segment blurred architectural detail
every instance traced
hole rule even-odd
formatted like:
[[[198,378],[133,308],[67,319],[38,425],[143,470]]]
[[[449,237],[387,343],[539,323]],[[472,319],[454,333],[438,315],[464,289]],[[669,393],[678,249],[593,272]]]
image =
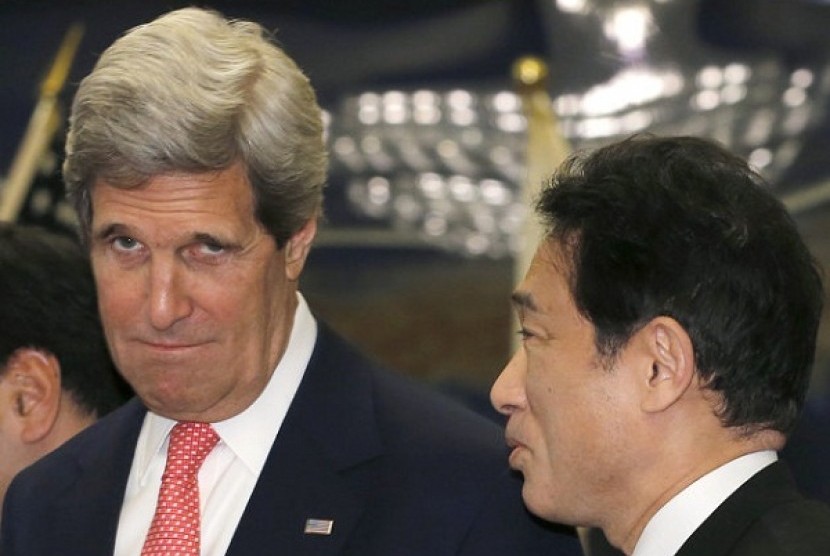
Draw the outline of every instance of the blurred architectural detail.
[[[830,89],[830,59],[827,52],[817,52],[814,59],[794,61],[769,49],[739,53],[704,44],[695,33],[697,2],[681,0],[547,0],[544,20],[552,41],[552,106],[565,139],[577,148],[596,146],[638,132],[699,135],[716,139],[747,159],[786,197],[791,186],[784,181],[788,169],[800,153],[806,134],[824,118]],[[526,171],[528,124],[519,95],[507,86],[501,88],[431,89],[369,91],[344,98],[331,112],[332,176],[344,178],[348,203],[370,222],[388,227],[401,238],[406,237],[469,256],[507,257],[521,252],[520,232],[526,211],[521,192]],[[803,210],[830,198],[826,186],[790,200],[791,206]]]
[[[320,246],[427,248],[465,256],[508,260],[519,256],[525,244],[520,237],[528,207],[521,191],[527,180],[539,182],[526,160],[532,156],[532,133],[519,91],[511,81],[509,64],[529,52],[546,60],[551,74],[547,91],[560,136],[574,148],[593,147],[638,132],[700,135],[717,139],[748,160],[768,178],[792,212],[807,211],[830,200],[830,173],[823,153],[830,145],[827,105],[830,91],[830,3],[818,0],[467,0],[402,4],[383,0],[361,0],[348,6],[319,0],[278,3],[255,0],[240,2],[216,0],[210,4],[236,15],[264,20],[308,72],[325,107],[332,162],[327,207],[329,222],[320,232]],[[151,0],[124,2],[124,10],[111,10],[104,0],[89,1],[77,8],[52,0],[41,0],[52,7],[42,18],[30,2],[3,3],[5,37],[0,30],[0,52],[11,52],[23,62],[8,65],[13,117],[18,117],[23,76],[16,71],[48,63],[19,50],[19,36],[31,37],[51,59],[56,33],[63,33],[69,20],[84,19],[88,27],[78,66],[88,66],[119,31],[170,7],[170,2]],[[51,126],[32,149],[21,141],[25,171],[11,169],[0,189],[7,215],[62,228],[71,225],[71,211],[63,200],[59,172],[62,136]],[[37,183],[20,206],[22,195],[34,171]],[[88,72],[90,67],[78,67],[76,79]]]

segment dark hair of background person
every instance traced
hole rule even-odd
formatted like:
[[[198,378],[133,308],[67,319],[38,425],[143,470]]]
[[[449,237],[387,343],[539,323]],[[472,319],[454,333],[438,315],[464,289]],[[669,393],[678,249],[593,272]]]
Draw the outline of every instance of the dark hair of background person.
[[[129,388],[117,374],[111,361],[98,316],[95,286],[86,253],[72,238],[31,226],[24,226],[0,222],[0,335],[0,374],[4,371],[6,361],[19,348],[41,349],[54,355],[60,364],[62,389],[70,393],[74,401],[88,413],[102,416],[122,404],[130,395]]]
[[[597,350],[608,362],[641,326],[657,316],[671,316],[685,328],[693,343],[697,370],[707,387],[723,396],[718,414],[724,425],[751,433],[763,427],[790,433],[803,407],[808,388],[823,297],[820,272],[787,210],[746,162],[711,141],[691,137],[661,138],[640,135],[586,155],[576,152],[543,192],[535,208],[546,223],[548,236],[566,246],[572,293],[578,310],[595,326]]]

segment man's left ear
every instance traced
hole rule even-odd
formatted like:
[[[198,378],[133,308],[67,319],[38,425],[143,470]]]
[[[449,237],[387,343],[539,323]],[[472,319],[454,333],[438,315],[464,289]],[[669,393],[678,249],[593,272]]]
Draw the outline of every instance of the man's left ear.
[[[637,333],[644,342],[647,358],[650,366],[643,368],[641,379],[643,390],[641,405],[643,410],[650,413],[663,411],[679,400],[691,385],[695,374],[695,365],[693,344],[686,330],[673,318],[660,316],[653,319]]]
[[[287,278],[291,281],[297,281],[302,271],[317,230],[317,216],[315,214],[289,239],[284,248]]]

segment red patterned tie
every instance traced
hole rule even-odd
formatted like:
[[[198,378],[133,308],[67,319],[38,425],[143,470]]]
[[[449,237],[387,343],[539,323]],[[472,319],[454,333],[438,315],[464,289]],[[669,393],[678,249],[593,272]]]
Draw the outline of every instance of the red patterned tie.
[[[200,552],[200,521],[198,479],[198,472],[206,456],[214,447],[220,438],[208,423],[180,422],[171,431],[166,464],[155,513],[141,553],[142,556],[198,556]]]

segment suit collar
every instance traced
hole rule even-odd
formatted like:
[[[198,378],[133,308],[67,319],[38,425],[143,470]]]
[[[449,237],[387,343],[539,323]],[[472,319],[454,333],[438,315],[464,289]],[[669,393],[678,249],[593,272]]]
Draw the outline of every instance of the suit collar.
[[[327,326],[321,323],[318,330],[318,339],[308,369],[287,417],[307,434],[305,442],[313,442],[317,450],[326,457],[333,469],[341,470],[377,456],[383,451],[380,434],[375,417],[375,404],[373,379],[370,370],[371,364],[342,340],[335,336]]]
[[[364,473],[383,452],[380,434],[375,418],[372,376],[367,369],[368,363],[321,324],[318,331],[318,340],[308,368],[265,465],[227,553],[230,556],[256,553],[263,546],[284,546],[286,552],[318,555],[339,553],[352,528],[357,524],[366,506],[367,478],[370,474]],[[331,534],[323,535],[304,532],[309,519],[334,521]]]
[[[89,556],[113,554],[118,521],[125,488],[130,470],[135,445],[146,410],[138,399],[134,399],[108,417],[106,421],[97,423],[81,433],[66,446],[69,457],[65,488],[59,492],[53,492],[57,514],[62,518],[49,525],[55,530],[50,536],[62,540],[69,551],[73,547],[84,547],[83,553]]]
[[[677,556],[691,556],[699,554],[707,554],[713,556],[730,553],[730,549],[744,533],[746,529],[772,507],[801,499],[791,475],[783,463],[779,461],[763,469],[745,483],[714,512],[692,535],[677,553]]]

